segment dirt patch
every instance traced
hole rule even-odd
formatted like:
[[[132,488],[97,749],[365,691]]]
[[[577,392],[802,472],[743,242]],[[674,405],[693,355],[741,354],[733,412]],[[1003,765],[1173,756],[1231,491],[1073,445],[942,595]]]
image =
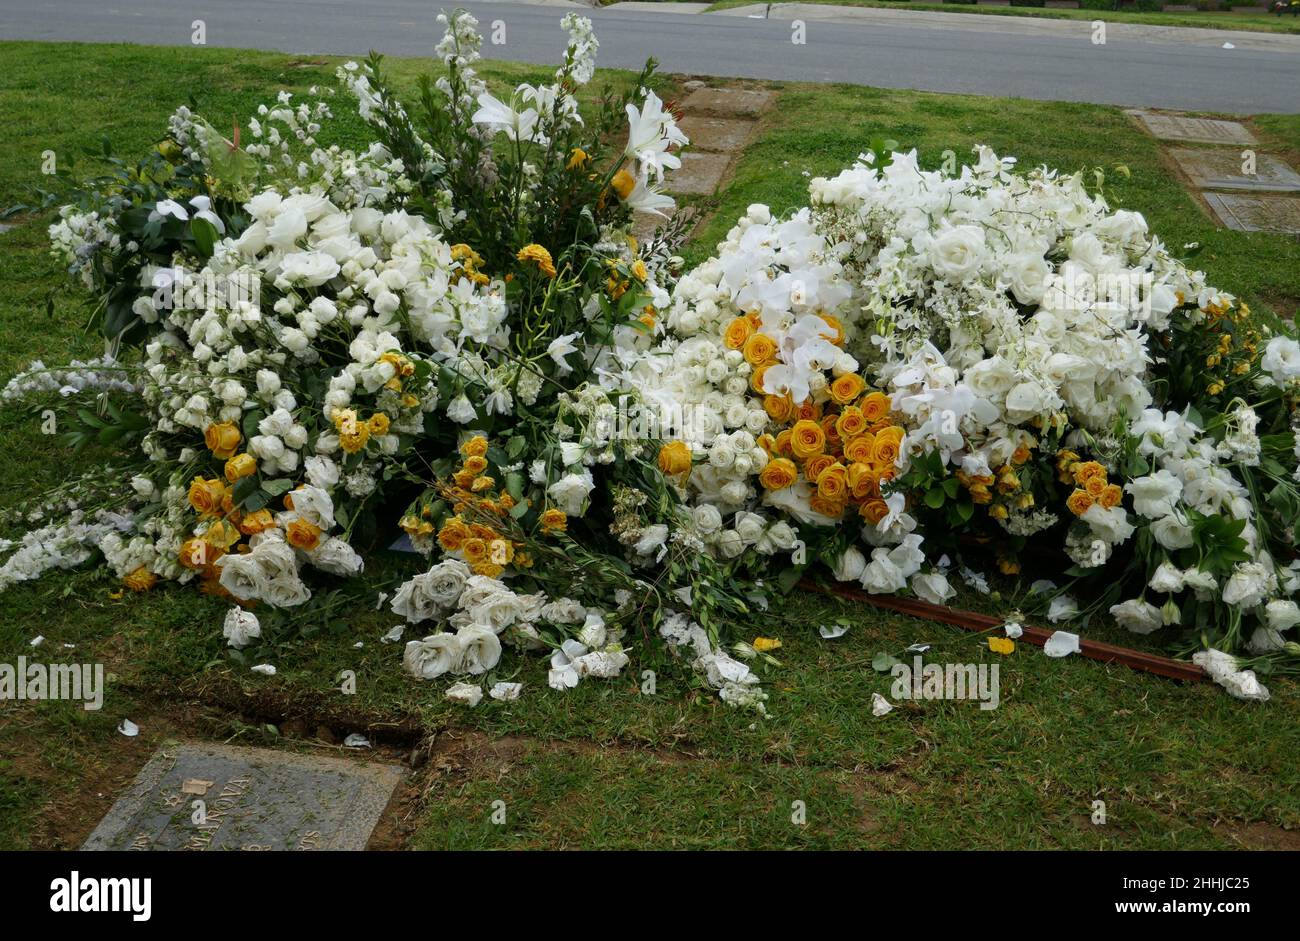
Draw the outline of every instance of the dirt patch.
[[[1214,828],[1222,835],[1246,849],[1270,851],[1300,851],[1300,830],[1291,830],[1261,821],[1247,824],[1230,826],[1224,825]]]

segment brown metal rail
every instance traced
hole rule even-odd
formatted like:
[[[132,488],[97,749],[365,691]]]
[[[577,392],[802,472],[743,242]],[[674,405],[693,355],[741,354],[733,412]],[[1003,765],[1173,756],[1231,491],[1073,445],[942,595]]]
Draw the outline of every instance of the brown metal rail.
[[[918,599],[872,594],[848,585],[823,586],[805,578],[799,584],[800,588],[821,593],[833,594],[917,618],[945,623],[968,631],[985,631],[1002,627],[1003,619],[968,611],[937,605]],[[1209,679],[1199,665],[1111,644],[1080,638],[1080,656],[1108,663],[1119,663],[1134,669],[1178,680],[1201,681]],[[1023,624],[1021,640],[1042,647],[1054,631]]]

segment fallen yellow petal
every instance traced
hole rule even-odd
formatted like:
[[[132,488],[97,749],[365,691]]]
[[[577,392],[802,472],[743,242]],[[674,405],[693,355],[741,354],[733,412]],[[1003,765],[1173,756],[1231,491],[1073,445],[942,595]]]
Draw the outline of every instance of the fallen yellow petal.
[[[1002,637],[988,637],[988,644],[989,648],[993,653],[1008,654],[1014,652],[1015,647],[1015,643],[1013,639]]]
[[[756,637],[752,645],[755,650],[761,653],[768,652],[782,647],[782,642],[778,639],[774,638]]]

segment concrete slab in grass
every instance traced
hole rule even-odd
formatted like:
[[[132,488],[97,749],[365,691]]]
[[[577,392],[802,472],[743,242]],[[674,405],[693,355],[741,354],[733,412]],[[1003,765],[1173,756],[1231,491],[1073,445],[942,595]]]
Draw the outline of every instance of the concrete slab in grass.
[[[403,771],[400,767],[258,749],[206,744],[183,744],[160,748],[88,838],[82,850],[363,850]]]
[[[712,195],[718,188],[731,160],[731,155],[688,151],[682,155],[682,167],[669,175],[668,188],[672,193],[683,195]]]
[[[1300,234],[1300,198],[1272,195],[1224,193],[1204,193],[1205,199],[1222,223],[1232,229],[1251,232],[1256,231],[1290,234]]]
[[[1255,174],[1243,173],[1244,158],[1236,151],[1225,149],[1190,149],[1178,148],[1169,153],[1195,185],[1203,189],[1219,189],[1270,192],[1300,192],[1300,174],[1276,158],[1265,154],[1253,155]]]
[[[753,117],[761,113],[772,101],[774,92],[760,89],[727,89],[701,88],[692,92],[682,103],[682,111],[687,114],[709,114],[723,116]]]
[[[1131,109],[1128,113],[1137,118],[1153,136],[1162,140],[1234,145],[1254,145],[1257,141],[1253,134],[1239,122],[1188,117],[1182,115]]]
[[[733,152],[741,150],[750,138],[756,123],[752,120],[695,115],[689,115],[680,122],[679,126],[689,139],[692,150],[712,152]]]

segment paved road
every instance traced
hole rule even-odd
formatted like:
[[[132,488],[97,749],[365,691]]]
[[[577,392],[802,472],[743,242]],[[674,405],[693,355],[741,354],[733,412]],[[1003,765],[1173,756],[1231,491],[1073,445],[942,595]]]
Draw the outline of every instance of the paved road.
[[[1016,29],[994,30],[987,17],[959,16],[979,22],[966,27],[951,24],[952,17],[919,26],[918,12],[897,21],[806,20],[806,44],[793,44],[791,20],[673,13],[616,7],[583,11],[596,22],[602,65],[635,68],[651,53],[671,72],[767,79],[847,83],[922,90],[1243,113],[1300,113],[1300,46],[1220,48],[1210,44],[1112,37],[1103,45],[1093,44],[1088,22],[1071,23],[1041,35]],[[0,38],[189,45],[193,19],[205,20],[209,46],[274,49],[297,53],[360,55],[372,48],[391,55],[430,55],[438,34],[433,18],[440,4],[426,0],[0,0]],[[557,21],[575,5],[561,1],[543,5],[496,2],[464,2],[486,28],[495,19],[505,22],[507,43],[484,49],[488,57],[539,63],[555,63],[564,38]]]

